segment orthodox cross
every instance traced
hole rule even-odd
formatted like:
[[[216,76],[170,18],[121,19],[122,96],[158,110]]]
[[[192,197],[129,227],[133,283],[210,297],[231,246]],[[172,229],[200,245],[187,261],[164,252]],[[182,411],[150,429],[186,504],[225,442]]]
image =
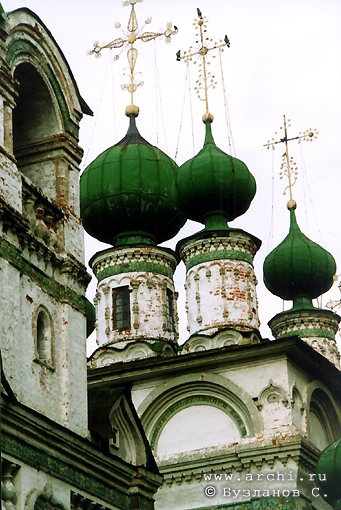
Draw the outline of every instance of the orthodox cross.
[[[138,51],[134,46],[137,41],[148,42],[164,36],[167,43],[171,41],[171,36],[176,34],[179,29],[171,23],[167,23],[165,30],[162,32],[155,32],[138,30],[139,26],[135,10],[135,5],[143,0],[125,0],[123,3],[124,6],[131,6],[131,10],[126,30],[122,30],[124,37],[119,37],[108,43],[103,45],[96,42],[90,53],[98,57],[100,56],[103,49],[118,49],[128,45],[127,57],[129,68],[129,83],[121,86],[130,93],[130,104],[126,109],[126,115],[132,114],[137,116],[139,111],[138,107],[134,105],[134,94],[139,86],[143,86],[143,82],[136,82],[135,68],[138,55]],[[145,25],[151,24],[152,18],[150,17],[145,20]],[[122,24],[115,22],[115,28],[120,29]],[[113,57],[117,60],[119,55]]]
[[[284,195],[287,189],[289,190],[289,196],[288,209],[296,208],[296,202],[293,200],[292,189],[297,180],[298,172],[297,166],[292,157],[289,157],[288,142],[295,140],[298,140],[298,144],[302,141],[312,141],[317,138],[318,133],[316,129],[309,128],[309,129],[299,133],[296,137],[288,138],[288,127],[290,127],[290,119],[287,120],[285,114],[283,117],[283,125],[279,128],[283,131],[279,134],[280,138],[276,141],[274,137],[265,144],[264,147],[275,149],[275,145],[282,143],[285,143],[285,151],[282,157],[282,163],[280,169],[280,178],[283,179],[285,175],[288,179],[288,186],[284,189]],[[279,135],[276,131],[274,135]]]
[[[207,21],[206,16],[203,16],[201,10],[197,8],[198,17],[195,19],[193,24],[198,31],[196,34],[197,39],[195,43],[200,45],[195,48],[191,46],[188,51],[181,55],[180,49],[176,54],[177,61],[183,60],[187,63],[191,61],[195,64],[197,61],[192,59],[197,56],[201,58],[199,66],[199,79],[197,80],[195,89],[200,100],[205,101],[206,111],[203,120],[213,120],[213,115],[209,113],[208,102],[208,91],[209,87],[215,88],[216,83],[215,78],[207,69],[207,65],[211,63],[208,60],[209,52],[217,49],[220,51],[224,51],[225,46],[230,47],[230,42],[226,34],[223,41],[221,39],[219,43],[213,43],[213,39],[205,36],[207,29]],[[202,98],[202,90],[204,94]]]

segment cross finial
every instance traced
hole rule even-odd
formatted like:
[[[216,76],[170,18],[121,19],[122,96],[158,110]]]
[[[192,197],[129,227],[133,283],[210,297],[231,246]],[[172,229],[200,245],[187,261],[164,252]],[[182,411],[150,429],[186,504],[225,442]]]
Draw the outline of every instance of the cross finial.
[[[190,46],[189,50],[182,55],[180,49],[176,54],[177,61],[184,60],[186,63],[191,61],[195,64],[198,60],[193,60],[194,56],[201,59],[199,66],[199,79],[197,80],[195,89],[200,100],[205,101],[205,113],[203,117],[203,121],[213,121],[213,115],[209,113],[208,100],[208,90],[210,87],[215,88],[216,83],[215,78],[207,69],[209,52],[216,49],[223,51],[226,46],[230,48],[230,42],[226,34],[223,41],[222,39],[219,43],[213,43],[213,39],[206,37],[207,25],[207,21],[206,16],[203,16],[202,11],[197,7],[197,13],[198,17],[195,19],[193,24],[198,31],[195,36],[200,38],[196,40],[196,44],[199,44],[199,47],[195,47]],[[202,98],[202,90],[204,94]]]
[[[292,189],[297,180],[298,174],[298,168],[292,157],[289,157],[288,141],[298,140],[298,144],[302,141],[312,141],[317,138],[318,133],[316,129],[309,128],[303,132],[299,132],[298,136],[288,138],[288,127],[290,127],[290,119],[287,120],[285,114],[283,117],[283,125],[279,128],[283,131],[279,134],[280,138],[277,140],[274,138],[266,144],[264,144],[264,147],[275,149],[275,145],[282,143],[285,143],[285,151],[282,157],[282,163],[280,169],[280,176],[281,180],[285,175],[288,179],[288,184],[284,191],[284,195],[288,189],[289,191],[289,201],[287,205],[288,209],[296,209],[296,203],[293,199]],[[279,135],[276,131],[274,135]]]
[[[129,68],[129,83],[121,86],[130,93],[130,105],[126,107],[126,116],[137,116],[139,112],[139,108],[134,103],[134,94],[139,86],[143,86],[143,82],[137,82],[135,70],[138,52],[134,45],[139,39],[143,42],[148,42],[158,38],[164,36],[167,43],[171,41],[171,36],[176,34],[179,29],[171,23],[167,23],[164,32],[159,32],[143,31],[143,26],[139,32],[138,27],[138,22],[135,10],[135,5],[143,0],[125,0],[123,3],[124,6],[131,6],[131,10],[128,22],[125,30],[122,29],[123,37],[119,37],[108,43],[103,45],[96,42],[90,53],[98,57],[101,55],[101,51],[106,48],[113,49],[128,47],[127,53],[127,57]],[[145,20],[144,25],[151,24],[152,18],[150,17]],[[121,28],[121,23],[115,23],[115,28]],[[119,58],[119,55],[114,55],[116,60]]]

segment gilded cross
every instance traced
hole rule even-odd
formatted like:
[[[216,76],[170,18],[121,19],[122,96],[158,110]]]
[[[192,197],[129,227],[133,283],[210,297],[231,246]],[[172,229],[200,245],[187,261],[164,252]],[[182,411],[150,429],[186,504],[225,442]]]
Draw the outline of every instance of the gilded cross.
[[[210,63],[208,59],[210,52],[217,49],[220,51],[224,51],[225,46],[230,47],[230,42],[226,34],[223,41],[221,39],[219,43],[213,43],[213,39],[206,36],[207,28],[207,21],[206,16],[203,16],[201,10],[197,8],[198,17],[195,19],[193,24],[198,31],[196,34],[197,39],[196,41],[197,47],[190,47],[189,50],[182,55],[180,49],[176,54],[177,61],[183,60],[187,62],[193,61],[194,64],[198,61],[193,58],[199,57],[200,61],[199,68],[199,79],[197,80],[195,89],[198,95],[199,99],[205,102],[206,110],[202,120],[213,120],[213,115],[209,113],[208,100],[208,90],[210,87],[215,88],[216,84],[215,78],[207,68]]]
[[[295,140],[298,140],[298,144],[302,141],[312,141],[317,138],[318,133],[316,129],[309,128],[309,129],[299,133],[298,135],[290,138],[288,136],[288,127],[290,127],[290,119],[287,120],[285,114],[283,117],[283,126],[280,127],[281,133],[275,132],[275,136],[279,134],[280,138],[276,140],[274,138],[266,144],[264,144],[264,147],[275,149],[275,145],[282,143],[285,143],[285,151],[282,157],[282,162],[280,170],[280,176],[281,180],[285,175],[288,179],[288,185],[284,191],[284,195],[288,189],[289,191],[289,198],[288,207],[289,209],[297,207],[295,201],[293,200],[292,189],[297,180],[298,174],[298,168],[292,157],[289,157],[289,153],[288,142]]]
[[[127,53],[127,57],[129,68],[129,83],[121,86],[130,93],[130,104],[126,109],[126,115],[133,115],[137,116],[139,111],[138,107],[134,105],[134,94],[139,86],[143,86],[143,82],[137,82],[136,77],[135,68],[138,55],[138,51],[134,45],[139,39],[143,42],[148,42],[156,39],[160,37],[165,37],[165,40],[168,44],[171,40],[171,36],[176,34],[179,29],[171,23],[167,23],[164,31],[160,32],[144,31],[143,28],[139,32],[139,26],[137,16],[135,10],[135,5],[143,0],[126,0],[122,3],[125,7],[130,5],[131,9],[129,19],[125,30],[122,30],[124,37],[118,37],[109,43],[101,45],[97,41],[90,53],[98,57],[100,56],[103,49],[116,49],[128,47]],[[144,21],[144,26],[151,23],[152,19],[151,16]],[[122,24],[115,22],[115,28],[120,29]],[[115,59],[120,57],[116,54]]]

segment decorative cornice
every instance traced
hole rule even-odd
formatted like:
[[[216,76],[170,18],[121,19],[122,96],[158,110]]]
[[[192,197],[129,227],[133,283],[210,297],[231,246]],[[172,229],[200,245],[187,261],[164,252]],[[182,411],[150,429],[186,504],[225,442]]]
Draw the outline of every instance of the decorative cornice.
[[[222,367],[226,368],[231,367],[245,366],[249,363],[261,363],[279,359],[286,363],[292,361],[298,366],[302,366],[306,372],[314,378],[321,380],[336,394],[341,393],[341,372],[327,360],[297,336],[273,341],[264,341],[258,344],[246,345],[236,345],[205,351],[190,353],[185,356],[170,357],[166,359],[158,358],[153,359],[153,371],[150,370],[150,360],[137,360],[124,364],[117,364],[93,370],[88,371],[88,384],[90,388],[106,386],[110,381],[111,385],[118,383],[122,384],[155,379],[169,375],[187,374],[190,363],[192,373],[196,372],[201,373],[204,365],[205,371]]]
[[[171,343],[167,341],[155,341],[155,339],[148,339],[144,338],[134,338],[133,341],[123,341],[118,343],[115,347],[111,344],[100,347],[94,351],[88,360],[88,364],[89,368],[95,368],[105,366],[114,363],[128,362],[135,359],[141,359],[141,351],[145,352],[143,358],[152,357],[166,357],[175,356],[176,345],[173,347]]]
[[[78,467],[73,466],[46,452],[32,445],[19,440],[3,431],[2,436],[2,452],[30,465],[47,473],[96,497],[115,504],[124,510],[129,509],[128,496],[120,493],[118,489],[108,486],[104,483]],[[70,442],[69,448],[73,449],[73,444]]]
[[[279,313],[272,318],[268,323],[275,338],[280,338],[284,336],[293,336],[293,335],[306,337],[310,336],[325,337],[335,341],[335,336],[338,330],[338,325],[341,320],[340,316],[330,310],[324,310],[320,308],[308,308],[310,309],[294,310],[289,310]]]
[[[85,290],[91,279],[84,266],[81,262],[71,255],[58,253],[50,247],[39,237],[38,237],[31,231],[28,219],[22,215],[8,203],[0,198],[0,222],[2,222],[4,234],[10,232],[16,236],[18,244],[16,246],[1,236],[0,255],[28,276],[34,275],[37,280],[50,283],[44,289],[55,287],[60,289],[56,296],[70,294],[73,303],[83,299],[83,298],[70,288],[65,286],[61,283],[55,281],[58,276],[67,273],[70,280],[71,278],[77,287],[82,286]],[[34,196],[39,195],[39,199],[44,206],[48,207],[58,220],[65,220],[67,214],[62,209],[52,202],[35,187],[32,183],[27,183],[23,176],[23,195],[30,195],[32,191]],[[33,264],[22,254],[26,251],[29,254],[35,253],[35,263]],[[46,268],[50,268],[51,276],[46,273]],[[38,260],[38,268],[35,266]],[[41,262],[41,267],[39,267],[39,262]]]
[[[261,339],[258,330],[244,331],[246,330],[235,326],[233,327],[225,328],[212,335],[205,335],[204,333],[192,335],[185,343],[180,346],[179,350],[179,354],[184,355],[197,351],[226,347],[239,344],[242,345],[260,343]]]
[[[5,232],[9,230],[16,234],[24,233],[29,227],[28,222],[22,215],[2,198],[0,196],[0,220],[3,225],[3,231]]]
[[[191,510],[226,510],[230,508],[234,510],[274,510],[272,509],[281,510],[297,510],[295,498],[291,497],[290,498],[282,497],[269,497],[257,498],[259,497],[251,499],[253,500],[251,501],[229,504],[226,507],[226,503],[222,504],[214,505],[210,504],[209,506],[201,507],[191,508]],[[311,508],[305,507],[305,510],[311,510]]]
[[[54,437],[53,423],[49,424],[49,442],[45,430],[40,430],[41,436],[36,445],[30,440],[31,431],[29,426],[26,439],[19,434],[15,423],[6,424],[8,418],[5,410],[2,414],[4,428],[2,434],[2,452],[26,464],[43,471],[83,491],[108,502],[112,502],[121,508],[128,509],[128,499],[124,492],[128,487],[121,488],[122,492],[118,489],[112,487],[103,481],[109,479],[107,470],[111,463],[107,461],[109,466],[103,466],[103,460],[93,454],[89,456],[86,446],[76,445],[70,438]],[[79,463],[73,457],[76,450],[83,460]],[[97,476],[90,472],[89,466],[99,471]],[[99,475],[100,471],[107,473],[101,481]],[[128,469],[126,484],[132,475]],[[87,469],[84,467],[88,464]],[[89,462],[91,457],[91,465]]]
[[[140,494],[139,484],[144,483],[149,492],[146,499],[150,502],[145,508],[152,508],[150,504],[157,487],[160,481],[159,477],[145,469],[131,465],[114,456],[109,456],[99,452],[95,446],[87,440],[71,432],[39,414],[22,406],[11,406],[5,403],[1,406],[2,424],[2,453],[9,456],[19,464],[23,463],[41,470],[55,478],[61,480],[74,489],[90,496],[106,502],[110,507],[115,506],[121,510],[127,510],[131,509],[132,490]]]
[[[300,436],[293,436],[289,438],[273,438],[266,440],[257,437],[255,442],[237,445],[225,448],[201,450],[195,455],[192,451],[189,455],[183,454],[168,460],[160,460],[158,464],[160,471],[164,478],[164,483],[171,486],[173,483],[180,484],[185,481],[198,480],[202,481],[204,473],[229,473],[233,472],[240,473],[244,472],[248,473],[256,471],[261,472],[265,466],[272,468],[277,460],[285,467],[290,459],[303,467],[310,473],[314,473],[319,455],[318,451],[314,449]],[[208,469],[208,454],[209,456],[209,472]]]
[[[179,260],[174,252],[169,249],[151,246],[140,246],[132,248],[127,247],[119,248],[111,248],[98,253],[93,256],[89,263],[98,281],[101,281],[107,277],[130,272],[145,272],[157,273],[172,279]]]
[[[340,316],[329,310],[314,308],[313,309],[291,310],[282,312],[276,315],[270,320],[268,324],[275,338],[279,338],[291,336],[314,337],[328,338],[335,342],[335,336],[338,330],[338,325],[341,320]]]
[[[214,260],[242,260],[252,265],[254,257],[259,248],[253,236],[241,230],[232,230],[217,234],[211,233],[211,236],[207,237],[207,232],[201,236],[198,235],[182,242],[179,246],[179,253],[186,266],[187,271],[196,265]]]
[[[339,369],[340,367],[340,355],[335,338],[341,318],[332,311],[314,308],[316,309],[289,310],[278,314],[272,319],[268,323],[275,338],[279,338],[294,336],[299,336],[308,344],[332,363]]]
[[[44,154],[48,160],[53,156],[53,152],[57,150],[60,155],[60,150],[63,150],[63,156],[67,155],[71,161],[75,166],[81,162],[83,154],[83,149],[77,145],[77,138],[68,133],[62,133],[57,135],[53,135],[48,138],[36,141],[30,144],[26,144],[24,148],[20,149],[20,147],[16,149],[16,158],[22,162],[29,160],[30,163],[36,161],[41,162],[44,158]]]
[[[195,250],[192,250],[192,257],[187,252],[186,255],[188,256],[186,264],[186,269],[188,270],[197,265],[208,262],[218,260],[234,260],[243,261],[248,263],[252,265],[253,261],[252,257],[248,253],[242,252],[235,250],[218,250],[214,252],[207,252],[199,253],[195,255]]]
[[[57,282],[54,277],[49,276],[23,257],[21,250],[17,248],[4,239],[0,237],[0,256],[7,260],[10,264],[17,268],[21,273],[29,277],[33,280],[41,287],[43,291],[49,294],[59,301],[68,303],[86,315],[86,304],[85,296],[79,294],[67,286]],[[83,265],[72,259],[60,257],[55,254],[41,241],[28,233],[24,234],[25,241],[30,240],[30,249],[42,257],[46,264],[47,260],[54,268],[58,268],[61,274],[66,273],[77,281],[82,281],[84,286],[87,284],[90,278]]]

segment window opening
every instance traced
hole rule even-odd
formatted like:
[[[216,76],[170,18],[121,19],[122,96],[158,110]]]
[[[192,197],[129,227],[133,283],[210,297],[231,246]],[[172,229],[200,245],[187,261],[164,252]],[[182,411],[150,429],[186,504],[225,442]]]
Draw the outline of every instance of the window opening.
[[[130,304],[130,291],[128,286],[124,286],[117,288],[113,289],[112,295],[113,307],[113,329],[121,329],[130,328],[131,323]]]
[[[166,292],[166,326],[168,331],[174,331],[174,296],[173,292],[169,289],[167,287]]]

